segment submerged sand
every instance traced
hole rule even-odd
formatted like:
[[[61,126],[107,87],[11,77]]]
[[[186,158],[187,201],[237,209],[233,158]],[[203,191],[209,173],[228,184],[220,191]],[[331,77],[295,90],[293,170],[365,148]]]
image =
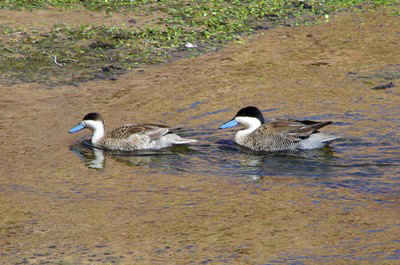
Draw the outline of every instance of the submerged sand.
[[[274,260],[303,255],[305,264],[397,264],[399,259],[386,259],[399,250],[400,195],[391,193],[362,193],[347,189],[305,185],[314,181],[299,178],[263,176],[259,183],[238,183],[230,178],[186,173],[179,175],[158,173],[140,165],[133,167],[109,158],[105,170],[88,169],[68,148],[78,138],[65,133],[89,111],[98,111],[104,115],[108,126],[113,127],[126,122],[162,122],[194,128],[209,123],[209,117],[189,119],[198,114],[229,108],[232,112],[221,112],[212,117],[217,120],[227,120],[241,107],[252,104],[264,108],[278,108],[274,114],[301,117],[314,113],[325,114],[352,111],[370,111],[376,103],[396,106],[400,103],[398,89],[377,91],[369,89],[386,81],[370,74],[400,63],[399,40],[400,18],[387,15],[383,10],[374,13],[340,14],[319,25],[292,28],[280,27],[259,33],[214,53],[159,66],[145,68],[143,72],[131,72],[113,81],[95,81],[81,84],[77,87],[67,86],[50,89],[37,84],[23,84],[10,87],[1,86],[0,117],[2,159],[0,163],[0,264],[109,264],[268,264]],[[371,121],[361,122],[345,130],[347,135],[360,137],[368,126],[381,126],[378,112],[371,114]],[[204,103],[193,109],[177,113],[178,109],[199,101]],[[365,74],[373,77],[367,81],[356,77]],[[339,127],[332,126],[329,131],[340,134]],[[338,199],[322,199],[331,195]]]

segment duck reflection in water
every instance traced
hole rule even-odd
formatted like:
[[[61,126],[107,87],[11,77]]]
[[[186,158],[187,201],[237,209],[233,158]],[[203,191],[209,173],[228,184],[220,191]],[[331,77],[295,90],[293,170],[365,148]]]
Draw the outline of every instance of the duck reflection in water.
[[[123,163],[129,166],[147,166],[151,167],[151,163],[157,163],[161,165],[166,163],[173,163],[174,160],[178,160],[179,154],[183,154],[191,151],[188,147],[180,145],[165,149],[161,151],[160,150],[154,151],[148,150],[136,151],[135,153],[131,152],[106,151],[100,148],[98,148],[90,144],[89,140],[83,140],[83,141],[74,145],[70,146],[70,150],[80,158],[88,168],[99,169],[105,168],[106,159],[110,158],[115,161]]]
[[[281,177],[301,176],[307,178],[311,177],[334,176],[338,168],[334,166],[336,158],[334,150],[331,146],[322,147],[324,148],[302,151],[301,150],[295,151],[265,152],[255,152],[248,148],[236,144],[230,140],[221,140],[217,142],[219,144],[218,149],[220,153],[226,153],[226,156],[230,157],[229,164],[225,159],[225,165],[220,169],[228,174],[233,172],[237,176],[247,176],[251,182],[257,181],[274,176]]]

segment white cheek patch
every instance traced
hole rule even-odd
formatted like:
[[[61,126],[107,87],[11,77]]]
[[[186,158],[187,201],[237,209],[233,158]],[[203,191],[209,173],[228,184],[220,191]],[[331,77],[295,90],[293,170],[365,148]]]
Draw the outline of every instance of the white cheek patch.
[[[84,121],[85,126],[95,131],[96,129],[100,129],[104,127],[102,122],[100,121],[86,120],[88,121]]]
[[[236,117],[235,120],[239,123],[245,126],[249,131],[253,131],[262,125],[259,119],[252,117]]]

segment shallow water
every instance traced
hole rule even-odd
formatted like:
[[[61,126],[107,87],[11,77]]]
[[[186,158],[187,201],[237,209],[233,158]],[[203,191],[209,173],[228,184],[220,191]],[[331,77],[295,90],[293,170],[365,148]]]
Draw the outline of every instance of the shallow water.
[[[191,174],[227,177],[246,182],[251,181],[256,182],[267,176],[304,178],[314,180],[313,184],[307,183],[307,185],[326,185],[333,188],[339,186],[366,193],[384,193],[399,192],[400,188],[398,184],[400,173],[400,139],[398,133],[400,125],[395,123],[397,114],[392,108],[378,105],[374,106],[382,111],[379,114],[386,126],[363,128],[365,136],[359,137],[351,135],[353,128],[359,122],[374,122],[374,116],[368,113],[354,112],[341,114],[317,115],[305,117],[303,119],[324,120],[333,120],[334,124],[323,129],[328,132],[330,126],[337,126],[341,134],[340,139],[321,149],[302,151],[266,153],[257,153],[237,145],[232,141],[234,133],[239,129],[227,130],[217,130],[215,125],[216,121],[203,125],[198,128],[181,130],[180,135],[189,138],[198,139],[199,143],[192,145],[176,146],[162,150],[148,151],[141,151],[133,153],[108,153],[90,146],[86,138],[71,146],[71,150],[78,155],[87,166],[93,168],[105,168],[105,159],[113,159],[134,167],[139,166],[163,172],[165,174]],[[210,120],[214,114],[229,111],[224,109],[210,113],[199,114],[191,118],[210,116]],[[265,116],[272,115],[275,109],[264,111]],[[198,103],[194,102],[190,108],[195,107]]]

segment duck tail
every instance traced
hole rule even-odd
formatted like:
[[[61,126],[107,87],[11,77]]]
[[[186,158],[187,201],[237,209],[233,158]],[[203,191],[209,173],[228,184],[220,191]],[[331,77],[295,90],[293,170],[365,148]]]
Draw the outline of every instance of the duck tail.
[[[169,141],[173,144],[183,144],[194,143],[198,141],[194,139],[192,139],[184,138],[176,134],[169,134],[164,137],[168,137],[168,141]]]
[[[320,137],[322,143],[328,143],[340,138],[339,136],[332,135],[320,133],[318,133]]]
[[[311,134],[308,138],[301,141],[300,142],[300,149],[306,150],[309,149],[321,148],[322,147],[339,138],[341,138],[333,135],[332,135],[321,133],[313,133],[315,134]]]

